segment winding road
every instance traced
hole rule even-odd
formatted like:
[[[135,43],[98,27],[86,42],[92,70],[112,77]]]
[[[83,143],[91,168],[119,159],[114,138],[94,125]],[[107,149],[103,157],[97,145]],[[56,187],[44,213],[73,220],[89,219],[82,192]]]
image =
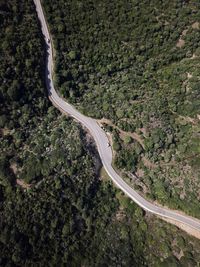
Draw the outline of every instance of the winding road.
[[[124,181],[115,171],[112,166],[112,152],[111,147],[108,146],[108,139],[105,133],[98,124],[95,119],[85,116],[82,114],[72,106],[59,97],[55,90],[53,83],[53,54],[50,34],[47,25],[44,15],[40,0],[34,0],[38,17],[41,23],[42,32],[45,38],[46,44],[46,66],[45,70],[46,80],[46,84],[48,91],[50,99],[55,106],[69,115],[74,118],[87,128],[95,140],[102,163],[106,171],[115,184],[127,195],[136,203],[145,210],[157,215],[180,222],[193,228],[200,231],[200,220],[198,220],[189,216],[180,214],[177,212],[156,205],[148,201],[141,196]]]

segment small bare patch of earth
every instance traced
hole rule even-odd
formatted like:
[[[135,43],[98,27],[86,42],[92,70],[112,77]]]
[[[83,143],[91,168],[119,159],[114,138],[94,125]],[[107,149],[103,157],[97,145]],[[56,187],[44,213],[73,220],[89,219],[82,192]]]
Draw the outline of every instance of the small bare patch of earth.
[[[137,169],[136,174],[139,178],[143,177],[144,175],[144,170],[142,169]]]
[[[187,73],[187,78],[189,79],[193,77],[193,75],[188,72]]]
[[[199,22],[195,22],[192,24],[192,28],[195,29],[199,29]]]
[[[180,38],[177,43],[176,46],[176,47],[181,48],[185,45],[185,41],[184,40]]]
[[[29,189],[32,187],[30,186],[32,185],[28,184],[22,180],[20,179],[16,179],[16,183],[20,186],[25,189]]]
[[[184,29],[186,30],[183,30],[178,41],[176,45],[176,47],[181,48],[185,45],[185,41],[182,39],[185,35],[186,36],[188,29]]]
[[[196,124],[196,123],[195,119],[188,116],[183,116],[179,115],[179,117],[180,117],[184,120],[189,123]]]
[[[6,128],[1,128],[0,130],[0,134],[3,136],[5,136],[9,134],[10,132],[10,130]]]
[[[142,157],[142,160],[145,166],[150,169],[153,169],[157,167],[157,165],[151,162],[151,161],[144,157]]]
[[[114,125],[111,120],[104,118],[103,118],[99,120],[99,123],[102,124],[104,123],[109,125],[114,126]]]
[[[195,55],[195,53],[194,53],[191,58],[188,59],[194,59],[198,57],[199,56]]]
[[[186,36],[188,29],[187,29],[183,30],[183,31],[181,35],[182,36]]]
[[[12,163],[10,166],[11,169],[16,176],[17,173],[17,164],[16,163]]]

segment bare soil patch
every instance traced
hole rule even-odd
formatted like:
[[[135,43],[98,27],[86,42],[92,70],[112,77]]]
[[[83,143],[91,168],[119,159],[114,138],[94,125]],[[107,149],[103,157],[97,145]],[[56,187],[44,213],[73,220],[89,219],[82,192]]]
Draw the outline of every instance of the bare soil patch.
[[[5,136],[9,134],[10,132],[10,130],[6,128],[1,128],[0,130],[0,134],[1,136]]]
[[[188,72],[187,73],[187,78],[189,79],[193,77],[193,75]]]
[[[143,157],[142,160],[145,166],[150,169],[153,169],[157,167],[157,165],[153,163],[149,160],[147,158]]]
[[[185,41],[183,39],[184,36],[186,36],[188,29],[184,29],[186,30],[183,30],[178,41],[176,45],[176,47],[180,48],[184,46],[185,45]]]
[[[180,38],[177,43],[176,46],[176,47],[181,48],[185,45],[185,41],[184,40]]]
[[[192,28],[195,29],[199,29],[199,22],[195,22],[192,24]]]
[[[196,120],[195,119],[188,116],[182,116],[180,115],[178,116],[186,122],[189,123],[196,124]]]
[[[20,186],[25,189],[30,189],[31,187],[31,185],[26,183],[22,180],[18,179],[16,179],[16,183]]]
[[[139,178],[144,176],[144,170],[142,169],[138,169],[136,172],[136,176],[140,177]]]
[[[16,163],[12,163],[10,166],[11,169],[16,176],[17,170],[17,164]]]

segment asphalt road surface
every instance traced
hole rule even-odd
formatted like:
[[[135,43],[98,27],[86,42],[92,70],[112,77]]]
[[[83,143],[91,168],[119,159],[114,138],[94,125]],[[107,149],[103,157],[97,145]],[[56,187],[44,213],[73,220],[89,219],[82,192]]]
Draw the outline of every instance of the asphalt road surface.
[[[50,99],[55,106],[61,110],[65,112],[78,121],[87,128],[95,140],[102,163],[106,171],[115,184],[127,195],[136,203],[145,210],[157,215],[178,221],[200,231],[200,220],[198,220],[189,216],[180,214],[179,213],[156,205],[148,201],[141,196],[124,181],[115,171],[112,166],[112,152],[111,147],[107,145],[109,142],[105,132],[100,127],[95,120],[82,114],[71,105],[69,104],[60,97],[55,90],[52,77],[53,61],[51,39],[47,25],[44,15],[40,0],[34,0],[39,20],[40,20],[41,24],[42,31],[46,42],[46,55],[46,84],[48,91]]]

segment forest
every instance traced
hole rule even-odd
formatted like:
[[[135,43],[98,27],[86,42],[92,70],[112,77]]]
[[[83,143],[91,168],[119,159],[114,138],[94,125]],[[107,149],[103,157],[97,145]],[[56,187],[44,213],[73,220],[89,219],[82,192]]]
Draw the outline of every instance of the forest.
[[[52,36],[55,53],[55,84],[61,95],[76,106],[80,111],[101,121],[106,120],[105,126],[112,133],[114,148],[117,153],[114,164],[126,178],[129,183],[147,197],[175,209],[179,209],[193,216],[200,217],[200,128],[200,84],[199,67],[200,45],[200,3],[193,1],[172,0],[168,1],[156,1],[121,0],[116,2],[105,0],[67,1],[61,0],[55,2],[44,0],[43,4]],[[127,144],[124,139],[131,137]],[[137,182],[132,176],[137,175]]]
[[[200,262],[200,240],[191,237],[177,228],[145,212],[131,201],[119,190],[113,185],[103,169],[93,140],[83,127],[70,118],[62,114],[53,107],[47,97],[44,79],[45,45],[33,1],[29,0],[13,1],[0,0],[0,25],[4,30],[0,32],[0,170],[0,266],[4,267],[39,266],[89,266],[93,267],[136,266],[198,266]],[[115,129],[115,149],[133,143],[132,138],[126,136],[123,143],[118,140],[119,130]],[[141,154],[142,148],[134,142],[134,150]]]

